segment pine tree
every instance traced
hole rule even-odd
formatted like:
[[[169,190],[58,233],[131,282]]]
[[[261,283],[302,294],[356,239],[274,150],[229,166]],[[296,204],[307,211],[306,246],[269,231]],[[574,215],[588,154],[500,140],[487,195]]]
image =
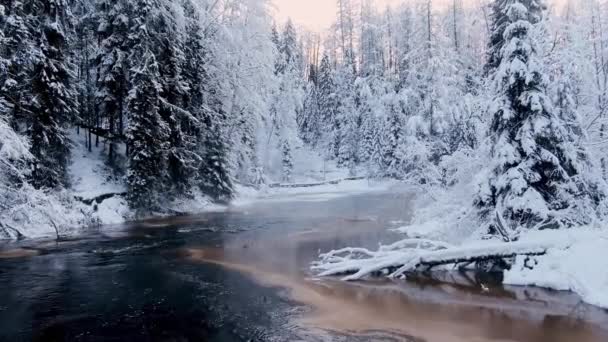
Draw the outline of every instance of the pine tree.
[[[96,125],[96,115],[95,93],[97,89],[96,78],[95,59],[98,49],[97,38],[96,40],[99,20],[96,8],[96,4],[97,0],[74,0],[71,6],[73,14],[75,18],[74,27],[74,36],[72,39],[72,58],[77,67],[77,81],[76,88],[78,95],[78,108],[79,116],[76,123],[78,134],[81,128],[86,129],[85,141],[90,153],[92,149],[93,130]]]
[[[358,138],[360,142],[359,155],[359,162],[369,162],[376,146],[377,134],[377,126],[376,117],[378,109],[376,105],[376,100],[367,82],[363,80],[359,80],[357,84],[357,100],[356,98],[357,108],[361,121],[361,134]]]
[[[129,108],[131,115],[127,135],[130,148],[129,163],[129,169],[127,181],[129,190],[129,202],[132,208],[142,211],[159,209],[162,187],[161,183],[165,175],[167,140],[170,132],[160,115],[160,94],[161,86],[157,81],[160,77],[158,65],[152,52],[146,49],[139,58],[141,62],[131,70],[131,89],[129,93]]]
[[[300,135],[305,143],[316,146],[321,138],[321,123],[319,103],[319,94],[317,86],[311,82],[308,85],[301,115],[298,116],[298,124]]]
[[[362,1],[361,18],[361,37],[360,48],[361,52],[360,71],[360,75],[364,77],[372,75],[382,75],[384,71],[384,48],[379,15],[376,11],[373,3],[369,0]]]
[[[406,174],[413,170],[404,170],[403,166],[401,162],[402,157],[399,156],[400,150],[405,144],[403,139],[404,133],[404,126],[400,111],[396,105],[393,98],[387,97],[384,101],[386,114],[382,129],[380,133],[379,152],[377,156],[379,159],[377,163],[380,171],[380,176],[400,179]],[[423,161],[418,160],[415,162],[419,163]]]
[[[319,128],[320,130],[319,135],[323,137],[323,148],[331,155],[335,157],[334,149],[335,149],[333,140],[331,139],[336,119],[337,120],[336,113],[338,105],[334,72],[328,55],[324,54],[321,63],[319,74],[318,99],[319,117],[320,123]]]
[[[335,116],[331,126],[333,130],[332,135],[334,155],[337,159],[339,165],[348,167],[352,171],[357,162],[356,158],[358,147],[356,142],[360,121],[356,108],[354,93],[355,74],[353,65],[355,64],[354,58],[354,54],[351,52],[346,55],[349,56],[339,68],[336,75],[336,88],[337,104]]]
[[[282,172],[283,182],[291,182],[292,175],[294,164],[293,166],[291,147],[289,141],[285,140],[281,143],[282,147]]]
[[[193,149],[186,148],[195,164],[195,182],[202,192],[210,196],[215,200],[221,202],[228,201],[233,195],[233,187],[228,160],[228,154],[227,139],[224,134],[226,123],[226,116],[223,112],[220,97],[220,85],[210,72],[210,60],[213,56],[205,42],[200,19],[192,0],[185,0],[185,12],[187,16],[184,49],[185,62],[182,73],[188,90],[185,94],[184,107],[192,116],[192,120],[187,120],[181,124],[189,143],[194,142]]]
[[[296,30],[291,20],[288,20],[282,33],[279,45],[279,51],[282,56],[283,62],[278,71],[279,73],[283,73],[287,72],[292,73],[299,73],[300,71],[301,54],[299,50]]]
[[[129,28],[129,19],[126,12],[127,8],[123,0],[97,0],[97,11],[99,18],[99,23],[97,31],[99,42],[98,52],[95,58],[95,62],[97,70],[97,91],[95,92],[98,114],[106,122],[103,126],[108,127],[104,137],[109,144],[108,159],[110,165],[115,167],[116,149],[116,143],[122,138],[124,127],[124,117],[128,87],[128,53],[127,48]]]
[[[184,37],[189,38],[179,32],[176,15],[167,2],[162,2],[160,15],[156,23],[155,42],[158,50],[157,57],[161,77],[159,81],[162,87],[161,96],[162,100],[160,115],[167,124],[170,130],[168,157],[167,164],[169,177],[166,181],[170,186],[174,195],[182,195],[188,192],[193,183],[197,165],[200,158],[195,154],[195,138],[187,128],[193,126],[197,120],[185,107],[184,101],[190,91],[187,80],[185,80],[183,68],[187,65],[185,53]]]
[[[506,29],[511,23],[507,12],[506,11],[511,3],[511,0],[495,0],[491,6],[491,32],[488,44],[487,55],[487,59],[485,67],[485,72],[489,75],[496,71],[500,65],[502,60],[502,50],[505,43],[504,34]],[[536,0],[532,1],[529,1],[530,10],[528,13],[528,20],[533,23],[537,22],[541,19],[540,15],[542,10],[545,7],[542,0]]]
[[[223,115],[221,109],[217,107],[217,102],[215,106],[211,105],[208,110],[205,110],[202,129],[204,150],[202,154],[202,161],[199,167],[199,173],[200,179],[199,186],[202,192],[209,196],[218,202],[227,202],[233,197],[233,183],[229,172],[228,157],[228,149],[225,136],[221,125],[223,121]]]
[[[65,0],[55,0],[50,2],[46,1],[37,1],[34,5],[35,24],[34,33],[38,48],[35,58],[32,76],[32,89],[33,97],[30,108],[32,115],[31,125],[28,132],[31,140],[31,150],[36,160],[32,174],[32,183],[39,188],[53,188],[67,185],[68,181],[67,166],[70,155],[70,142],[66,131],[67,125],[75,120],[76,96],[73,86],[74,75],[73,66],[68,60],[69,52],[67,30],[70,26],[70,10]]]
[[[129,48],[131,52],[129,59],[135,63],[130,69],[130,89],[128,94],[129,124],[127,131],[127,143],[129,147],[129,166],[127,175],[128,199],[131,207],[141,213],[152,211],[160,209],[161,201],[160,195],[166,186],[163,181],[167,179],[167,153],[170,130],[160,114],[162,102],[161,96],[162,86],[159,82],[160,76],[159,66],[153,51],[152,26],[154,12],[159,9],[159,3],[153,0],[139,0],[132,4],[132,18],[129,36]]]
[[[572,143],[576,138],[567,128],[566,124],[553,107],[546,93],[547,85],[539,55],[539,48],[532,37],[541,16],[542,3],[535,0],[508,0],[498,3],[508,19],[504,32],[505,41],[499,57],[500,63],[494,77],[496,95],[492,109],[493,118],[491,126],[492,146],[492,163],[487,175],[488,180],[481,185],[475,203],[481,210],[482,215],[491,222],[490,233],[500,234],[507,240],[513,239],[510,229],[531,228],[554,228],[585,224],[597,217],[596,209],[604,194],[593,180],[586,176],[586,167],[576,155],[581,149],[572,149]]]
[[[3,12],[0,16],[0,57],[0,102],[4,103],[5,111],[9,123],[16,127],[18,123],[23,124],[32,117],[28,110],[32,99],[31,86],[29,80],[32,68],[32,57],[35,52],[34,46],[33,12],[33,3],[15,0],[16,1],[1,1]]]

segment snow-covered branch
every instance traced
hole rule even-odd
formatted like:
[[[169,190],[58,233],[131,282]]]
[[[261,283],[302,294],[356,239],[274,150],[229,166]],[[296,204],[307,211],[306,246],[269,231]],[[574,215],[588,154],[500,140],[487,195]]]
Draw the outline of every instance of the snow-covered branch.
[[[361,248],[347,248],[329,252],[320,256],[321,260],[313,264],[312,269],[320,274],[318,276],[328,276],[349,274],[342,279],[347,281],[356,280],[372,275],[381,275],[391,277],[400,277],[410,272],[415,272],[422,268],[427,270],[436,266],[487,261],[496,261],[523,255],[542,255],[546,253],[547,249],[555,245],[548,243],[515,242],[507,243],[482,243],[459,246],[453,246],[444,242],[421,239],[407,239],[391,245],[382,247],[376,252]]]

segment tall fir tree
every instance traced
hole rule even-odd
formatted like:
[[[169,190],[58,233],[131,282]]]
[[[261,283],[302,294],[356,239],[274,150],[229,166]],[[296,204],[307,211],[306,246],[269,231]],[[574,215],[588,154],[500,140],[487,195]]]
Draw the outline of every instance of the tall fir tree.
[[[495,98],[491,108],[493,117],[491,125],[492,148],[491,153],[492,161],[478,192],[475,202],[480,209],[483,217],[490,221],[490,233],[502,235],[506,241],[514,238],[513,230],[524,228],[556,228],[587,224],[598,217],[598,206],[605,195],[601,187],[586,172],[586,165],[577,158],[580,148],[573,148],[572,143],[576,138],[552,104],[546,93],[547,85],[538,45],[532,37],[541,17],[542,4],[536,0],[506,0],[498,3],[508,19],[497,70],[494,74]]]
[[[124,133],[126,105],[126,99],[128,91],[128,71],[129,65],[127,48],[129,29],[129,20],[125,0],[97,0],[98,26],[97,33],[99,41],[98,53],[95,58],[97,73],[97,91],[95,92],[97,109],[99,115],[104,122],[97,122],[98,126],[105,127],[105,133],[97,132],[98,136],[102,134],[108,143],[108,160],[111,166],[115,166],[116,152],[116,143],[120,141]]]
[[[34,41],[34,3],[16,0],[14,1],[0,1],[3,11],[0,15],[1,34],[0,39],[0,102],[4,103],[7,120],[14,128],[19,128],[18,131],[22,131],[23,126],[27,126],[27,122],[32,119],[29,109],[32,97],[31,85],[28,81],[32,70],[32,57],[36,51]]]
[[[490,6],[491,10],[490,36],[488,41],[487,58],[484,68],[487,75],[490,76],[497,70],[501,63],[503,54],[502,51],[505,41],[504,36],[506,28],[511,24],[507,10],[512,0],[494,0]],[[534,23],[541,20],[541,13],[545,6],[542,0],[533,0],[529,2],[530,11],[528,11],[528,20]]]
[[[159,82],[160,76],[159,66],[153,51],[152,29],[154,15],[159,8],[158,2],[154,0],[139,0],[133,3],[131,25],[129,35],[129,48],[131,52],[129,59],[135,63],[130,69],[130,88],[128,96],[128,106],[130,114],[129,124],[127,132],[127,142],[130,150],[129,157],[129,166],[127,175],[128,199],[131,207],[141,213],[152,211],[160,209],[161,201],[161,195],[166,185],[162,183],[167,177],[167,142],[169,138],[169,128],[160,113],[162,102],[161,98],[162,86]]]
[[[221,124],[225,119],[219,103],[215,102],[208,105],[203,114],[203,121],[201,135],[203,148],[202,153],[202,161],[199,165],[199,187],[201,191],[216,201],[222,203],[228,202],[233,196],[233,185],[228,160],[228,147],[225,134]]]
[[[36,159],[32,174],[32,183],[39,188],[53,188],[68,185],[68,173],[67,168],[70,155],[70,141],[67,134],[67,125],[75,121],[76,95],[74,89],[74,69],[69,60],[68,32],[71,26],[71,15],[69,6],[65,0],[54,0],[52,1],[36,1],[33,5],[33,14],[36,18],[33,23],[34,36],[38,48],[34,57],[31,86],[32,90],[32,99],[29,110],[32,116],[28,132],[31,140],[31,151]]]
[[[190,90],[187,81],[184,77],[184,68],[187,64],[185,54],[184,35],[180,32],[177,15],[169,2],[162,1],[160,7],[160,14],[156,23],[155,40],[157,48],[157,60],[159,64],[160,77],[159,82],[162,86],[161,97],[161,116],[170,129],[168,156],[167,165],[169,178],[165,181],[170,185],[171,195],[180,196],[186,194],[193,185],[196,168],[199,158],[195,152],[195,137],[188,131],[188,127],[193,126],[197,120],[185,107],[184,101]]]
[[[129,170],[127,179],[129,204],[132,208],[141,211],[158,210],[161,202],[160,195],[164,187],[162,183],[166,173],[166,157],[167,141],[169,134],[169,129],[160,116],[160,85],[157,81],[159,77],[158,65],[151,51],[145,50],[141,56],[139,65],[133,68],[131,72],[132,82],[132,87],[129,94],[129,107],[131,115],[129,128],[127,133],[128,141],[131,150],[129,157]]]

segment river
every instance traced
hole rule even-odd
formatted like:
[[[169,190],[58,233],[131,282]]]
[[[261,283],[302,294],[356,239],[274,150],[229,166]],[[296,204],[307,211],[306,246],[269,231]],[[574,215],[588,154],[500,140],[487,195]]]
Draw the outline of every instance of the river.
[[[309,272],[309,265],[321,251],[353,245],[374,248],[381,242],[392,242],[398,237],[386,229],[410,219],[410,195],[406,192],[378,192],[321,199],[308,196],[270,199],[217,212],[193,216],[152,220],[121,226],[96,229],[75,240],[59,242],[27,241],[0,245],[0,341],[454,341],[488,341],[559,342],[608,341],[608,311],[583,304],[575,294],[533,288],[490,285],[486,292],[469,276],[448,274],[404,281],[373,280],[346,284],[335,279],[317,279]]]

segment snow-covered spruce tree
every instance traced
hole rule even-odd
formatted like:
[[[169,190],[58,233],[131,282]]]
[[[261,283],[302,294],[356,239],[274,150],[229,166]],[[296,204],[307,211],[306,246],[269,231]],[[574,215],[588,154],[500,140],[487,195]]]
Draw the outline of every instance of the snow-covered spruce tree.
[[[337,105],[334,120],[331,124],[332,130],[331,137],[333,144],[333,151],[339,165],[348,167],[352,172],[357,163],[358,145],[358,132],[360,121],[355,102],[354,85],[356,79],[355,72],[355,67],[354,52],[351,51],[347,53],[344,61],[338,68],[335,79],[336,86]]]
[[[320,122],[319,127],[319,135],[322,136],[322,140],[315,145],[322,148],[331,156],[335,156],[334,148],[334,144],[331,139],[335,120],[336,120],[337,110],[338,105],[334,72],[328,55],[324,54],[322,58],[319,74],[318,92],[318,98],[319,118]]]
[[[360,75],[364,77],[372,75],[383,75],[385,67],[384,64],[385,59],[384,52],[384,42],[382,34],[382,26],[381,24],[382,18],[377,12],[374,4],[372,0],[364,0],[361,4],[361,15],[360,60]]]
[[[299,72],[301,53],[299,50],[297,33],[292,21],[288,20],[281,35],[278,48],[279,52],[282,56],[282,63],[279,64],[278,73],[293,72]]]
[[[35,158],[32,175],[32,184],[38,188],[54,188],[67,185],[68,181],[67,166],[70,155],[70,143],[66,130],[68,124],[74,121],[76,104],[76,94],[73,87],[74,74],[72,65],[69,61],[68,32],[71,13],[66,0],[45,1],[34,1],[33,7],[35,19],[33,25],[34,34],[37,46],[36,54],[30,57],[34,59],[31,83],[33,98],[29,108],[32,117],[28,131],[31,142],[31,151]]]
[[[71,4],[72,12],[75,19],[71,49],[73,62],[77,67],[77,78],[75,87],[78,94],[78,110],[79,114],[75,123],[79,134],[81,128],[85,128],[85,142],[89,151],[92,152],[93,129],[96,124],[96,94],[97,89],[96,76],[97,72],[95,58],[98,52],[98,39],[99,17],[96,8],[96,4],[97,0],[74,0]]]
[[[379,137],[378,146],[372,155],[375,169],[373,176],[401,179],[412,170],[404,169],[403,160],[408,157],[411,159],[405,159],[412,164],[425,162],[411,157],[409,153],[403,153],[404,148],[415,149],[419,148],[410,141],[405,145],[405,129],[404,118],[399,105],[396,100],[395,94],[388,93],[383,98],[384,115],[382,121],[379,125]],[[416,131],[410,132],[412,140],[417,141]]]
[[[512,240],[512,231],[524,228],[558,228],[587,224],[599,216],[597,209],[605,195],[599,185],[586,175],[587,165],[581,162],[577,155],[582,151],[582,146],[573,143],[576,139],[564,120],[553,107],[546,93],[546,80],[543,74],[537,43],[533,39],[533,31],[541,18],[542,4],[536,0],[508,0],[501,2],[503,11],[508,16],[508,23],[504,30],[504,41],[500,56],[500,63],[494,75],[495,97],[491,110],[493,117],[490,134],[492,139],[491,162],[487,171],[481,174],[482,180],[474,203],[480,210],[482,217],[490,222],[489,232],[493,234],[501,234],[505,240]]]
[[[289,142],[285,141],[282,144],[282,159],[283,177],[282,182],[291,182],[292,178],[293,169],[294,165],[293,165],[291,148]]]
[[[127,177],[128,195],[128,200],[131,207],[141,213],[152,211],[160,209],[160,194],[164,186],[162,181],[166,179],[167,161],[167,141],[170,133],[166,123],[162,119],[160,114],[162,86],[159,82],[160,76],[159,66],[151,47],[152,41],[150,30],[154,13],[158,8],[158,2],[151,0],[140,0],[133,3],[132,23],[129,36],[129,46],[132,52],[129,57],[134,64],[130,70],[130,88],[128,96],[128,106],[130,115],[127,133],[127,141],[129,148],[129,165]]]
[[[32,4],[16,0],[14,1],[1,1],[2,10],[0,16],[0,101],[4,102],[8,122],[13,126],[26,127],[25,120],[31,118],[28,108],[32,97],[29,79],[32,67],[31,58],[34,52],[34,46],[32,24]]]
[[[490,34],[487,51],[487,59],[484,68],[487,75],[492,75],[499,66],[502,58],[502,51],[505,41],[503,36],[506,28],[509,23],[508,15],[505,11],[510,1],[511,0],[494,0],[490,6],[491,10],[490,18],[491,22],[490,27]]]
[[[181,129],[184,133],[184,151],[189,162],[182,164],[184,166],[194,165],[193,184],[197,186],[205,193],[218,201],[224,201],[230,198],[233,192],[228,163],[226,159],[227,151],[226,143],[220,131],[225,124],[225,116],[220,114],[221,103],[218,97],[219,83],[211,76],[209,61],[212,56],[206,44],[202,26],[201,15],[198,8],[192,0],[184,0],[185,27],[184,44],[184,53],[185,63],[182,70],[184,81],[188,89],[184,96],[184,108],[193,117],[182,119]]]
[[[321,134],[321,129],[320,125],[322,124],[320,115],[319,98],[319,93],[317,85],[310,81],[307,86],[305,99],[304,99],[302,111],[298,117],[298,125],[301,138],[305,143],[313,146],[317,145],[322,137]]]
[[[182,69],[183,79],[188,89],[185,95],[183,104],[186,111],[192,115],[191,119],[182,121],[181,128],[188,143],[193,138],[194,148],[191,152],[192,159],[196,160],[195,167],[194,183],[202,192],[218,202],[227,202],[233,195],[233,185],[229,162],[229,150],[226,136],[227,116],[223,110],[221,81],[213,71],[217,66],[211,63],[217,58],[210,47],[217,37],[205,37],[200,10],[194,0],[184,0],[185,27],[184,44],[184,50],[185,63]]]
[[[183,69],[186,65],[185,49],[184,40],[189,37],[181,33],[185,28],[179,17],[183,14],[177,12],[183,10],[170,2],[162,1],[160,11],[156,24],[155,41],[157,50],[157,58],[161,77],[159,81],[162,87],[161,96],[162,100],[160,114],[170,129],[169,144],[167,164],[169,177],[166,182],[171,190],[170,195],[181,196],[188,193],[192,186],[200,158],[196,152],[196,138],[187,128],[196,124],[197,119],[185,107],[184,101],[190,90]]]
[[[116,149],[116,144],[123,135],[126,100],[128,89],[128,71],[129,65],[127,48],[129,28],[129,21],[125,0],[97,0],[96,5],[99,24],[97,30],[99,45],[95,59],[95,64],[97,71],[97,89],[95,93],[95,100],[99,116],[104,120],[98,123],[107,130],[103,135],[108,143],[108,161],[111,167],[115,167]]]
[[[140,61],[137,66],[131,68],[131,89],[129,93],[128,102],[130,113],[129,127],[127,133],[128,143],[130,147],[128,176],[127,178],[129,202],[132,208],[144,212],[148,210],[155,210],[159,209],[162,182],[166,173],[166,148],[169,130],[160,115],[160,90],[158,65],[152,52],[145,48],[143,53],[138,57]]]
[[[303,103],[305,94],[304,89],[301,66],[301,52],[299,48],[297,34],[291,21],[288,21],[280,37],[277,56],[275,75],[278,87],[275,88],[271,106],[271,110],[272,130],[268,142],[273,144],[268,147],[280,152],[280,160],[274,160],[273,165],[281,165],[282,172],[281,179],[291,179],[291,172],[290,167],[285,167],[291,164],[292,156],[285,156],[286,153],[292,154],[292,146],[298,136],[297,118],[302,111]],[[283,161],[290,160],[288,164]]]
[[[224,129],[221,124],[225,122],[225,118],[220,103],[216,101],[205,105],[202,115],[202,123],[200,127],[201,131],[199,137],[202,143],[202,149],[201,154],[202,160],[198,168],[199,178],[199,187],[201,191],[213,199],[218,202],[227,202],[232,198],[234,190],[231,176],[229,172],[228,149]]]
[[[376,96],[372,95],[372,91],[366,79],[358,79],[355,84],[357,110],[359,114],[361,122],[359,142],[359,149],[358,158],[361,163],[369,162],[376,149],[378,140],[377,133],[377,116],[382,115],[382,110]]]

